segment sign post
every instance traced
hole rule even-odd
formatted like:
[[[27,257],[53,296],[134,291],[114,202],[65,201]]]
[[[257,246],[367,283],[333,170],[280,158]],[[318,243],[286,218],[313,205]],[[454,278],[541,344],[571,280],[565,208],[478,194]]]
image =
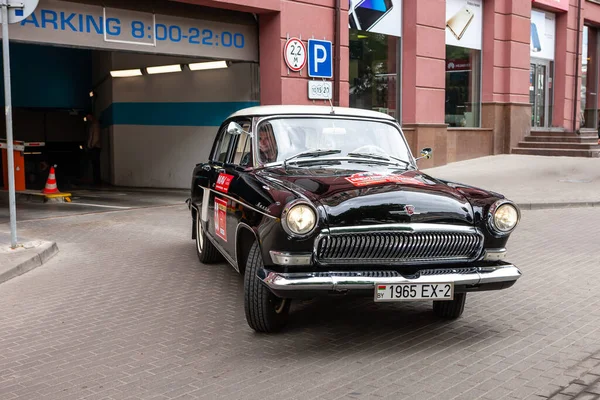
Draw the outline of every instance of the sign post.
[[[7,141],[7,150],[9,198],[10,225],[11,227],[11,248],[16,248],[17,244],[16,219],[16,209],[14,167],[13,140],[12,113],[11,84],[8,23],[18,23],[28,17],[36,8],[39,0],[23,0],[19,1],[11,0],[0,0],[2,19],[3,73],[4,77],[5,99],[5,110]]]

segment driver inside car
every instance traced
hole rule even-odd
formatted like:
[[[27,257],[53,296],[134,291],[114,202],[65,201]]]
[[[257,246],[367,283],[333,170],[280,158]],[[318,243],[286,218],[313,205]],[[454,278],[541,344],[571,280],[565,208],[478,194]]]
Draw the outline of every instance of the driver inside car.
[[[260,158],[261,162],[265,164],[273,162],[277,160],[278,151],[277,150],[277,145],[272,125],[270,123],[266,123],[261,126],[259,133],[259,148]]]

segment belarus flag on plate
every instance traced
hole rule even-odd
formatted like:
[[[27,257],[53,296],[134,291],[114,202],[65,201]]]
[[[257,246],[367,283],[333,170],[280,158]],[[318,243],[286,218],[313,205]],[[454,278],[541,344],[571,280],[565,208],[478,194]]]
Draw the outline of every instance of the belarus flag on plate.
[[[386,288],[386,286],[380,286],[382,285],[378,286],[378,290],[385,290]]]

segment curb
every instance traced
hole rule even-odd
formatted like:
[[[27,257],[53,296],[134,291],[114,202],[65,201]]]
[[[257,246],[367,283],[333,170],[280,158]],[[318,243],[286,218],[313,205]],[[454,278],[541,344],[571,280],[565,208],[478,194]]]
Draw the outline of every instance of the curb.
[[[600,201],[591,201],[573,202],[565,201],[567,202],[547,203],[517,203],[517,206],[522,210],[537,210],[550,209],[573,208],[579,208],[600,207]]]
[[[41,266],[56,254],[57,254],[59,250],[57,244],[54,242],[46,242],[39,247],[36,254],[32,255],[29,259],[22,262],[16,265],[0,275],[0,284],[26,273],[36,268]]]

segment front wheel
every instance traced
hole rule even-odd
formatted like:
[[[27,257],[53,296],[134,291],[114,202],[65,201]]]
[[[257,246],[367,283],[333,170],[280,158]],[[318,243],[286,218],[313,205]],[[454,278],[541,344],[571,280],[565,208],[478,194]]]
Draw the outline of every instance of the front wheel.
[[[247,261],[244,279],[244,292],[245,312],[247,321],[250,327],[258,332],[271,333],[279,331],[286,325],[288,318],[291,300],[277,297],[261,282],[257,276],[257,271],[264,266],[262,256],[257,242],[253,243]]]
[[[443,318],[448,319],[456,319],[460,317],[463,313],[466,300],[466,293],[456,293],[454,299],[450,301],[433,301],[433,310],[436,315]]]

